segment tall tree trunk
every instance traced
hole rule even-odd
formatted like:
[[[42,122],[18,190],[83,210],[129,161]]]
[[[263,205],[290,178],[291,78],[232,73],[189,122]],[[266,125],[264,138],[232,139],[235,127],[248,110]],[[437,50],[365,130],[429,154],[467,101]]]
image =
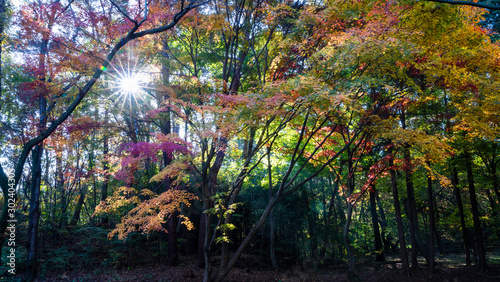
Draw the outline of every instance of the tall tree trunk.
[[[493,189],[495,193],[498,202],[499,201],[500,203],[500,193],[498,177],[497,172],[497,164],[494,159],[492,162],[491,168],[492,170],[492,175]]]
[[[179,219],[179,212],[174,212],[167,221],[168,241],[168,248],[167,265],[170,266],[177,266],[178,264],[178,253],[177,238],[178,236],[177,231],[177,227]]]
[[[269,222],[270,228],[269,232],[270,242],[270,258],[272,267],[276,270],[278,269],[278,264],[276,259],[275,250],[275,229],[276,229],[273,209],[271,209],[269,217]],[[273,182],[272,178],[271,155],[271,148],[270,145],[267,149],[268,171],[268,179],[269,185],[268,190],[269,200],[272,200],[273,194]]]
[[[434,226],[433,228],[435,236],[439,254],[444,254],[444,249],[442,243],[441,237],[439,231],[438,227],[437,229],[437,224],[439,220],[439,214],[438,212],[439,210],[436,204],[435,198],[433,197],[432,197],[433,202],[432,204],[434,208]]]
[[[2,248],[5,242],[6,237],[5,232],[8,226],[8,208],[9,210],[8,204],[9,198],[13,199],[9,195],[9,180],[11,176],[6,174],[0,165],[0,184],[2,191],[4,200],[3,201],[3,205],[2,212],[0,218],[0,263],[2,262],[1,260]],[[8,171],[7,173],[11,174],[13,173]]]
[[[399,241],[400,247],[400,253],[402,264],[403,269],[407,276],[410,276],[410,271],[407,251],[403,223],[401,213],[401,208],[399,200],[399,194],[397,185],[396,172],[392,167],[394,166],[393,160],[391,158],[389,166],[391,167],[390,171],[391,187],[394,201],[394,205],[396,221],[398,232]],[[389,154],[392,154],[392,147],[389,151]]]
[[[420,233],[418,221],[418,216],[416,207],[415,192],[414,185],[412,177],[412,163],[410,151],[410,145],[406,144],[403,150],[404,160],[406,164],[405,177],[406,187],[407,191],[408,213],[408,217],[410,230],[411,254],[412,268],[418,269],[418,251],[420,250],[424,256],[427,262],[429,262],[429,256],[427,248],[426,249],[424,245]],[[406,129],[405,113],[403,112],[401,116],[402,129]]]
[[[381,229],[381,237],[384,244],[385,249],[387,249],[391,248],[392,244],[388,239],[386,234],[387,222],[381,199],[377,190],[375,190],[375,195],[377,203],[378,209],[378,214],[380,215],[379,222]]]
[[[206,211],[210,210],[214,205],[212,197],[215,195],[215,191],[217,184],[217,177],[225,156],[225,151],[227,144],[227,139],[221,137],[218,141],[218,145],[214,145],[210,153],[215,153],[215,159],[212,165],[207,159],[203,163],[202,174],[203,210]],[[211,252],[213,230],[211,224],[211,215],[208,213],[204,213],[205,217],[205,234],[203,251],[204,251],[205,270],[204,273],[204,281],[213,281],[212,273]]]
[[[338,192],[339,184],[339,179],[337,176],[335,181],[332,181],[331,177],[329,176],[328,178],[329,182],[329,186],[333,186],[332,192],[329,205],[328,207],[328,211],[327,215],[325,219],[325,225],[328,231],[329,227],[330,229],[330,224],[332,220],[332,217],[334,213],[335,203],[335,199]],[[323,250],[322,257],[326,252],[326,248],[331,245],[331,232],[325,232],[325,243],[323,246]],[[333,260],[333,255],[335,251],[332,247],[332,258]]]
[[[38,240],[38,229],[40,214],[40,196],[41,174],[41,162],[43,151],[43,144],[37,144],[32,151],[32,157],[33,163],[32,170],[32,180],[30,192],[30,203],[29,222],[27,234],[27,268],[24,279],[26,281],[34,281],[37,276]]]
[[[348,277],[352,279],[355,274],[355,259],[354,250],[353,250],[349,236],[349,230],[352,219],[353,208],[354,206],[349,200],[347,203],[347,207],[346,222],[344,226],[343,234],[343,238],[345,243],[348,257],[348,262],[349,266],[348,271]]]
[[[2,212],[0,216],[0,264],[2,261],[2,249],[5,242],[5,232],[7,228],[8,212],[8,201],[10,197],[8,197],[9,193],[8,190],[9,184],[8,177],[0,166],[0,184],[3,194],[4,199]],[[5,23],[6,15],[5,17],[6,9],[5,0],[0,0],[0,98],[2,94],[2,56],[4,36]],[[0,102],[0,113],[3,105]]]
[[[376,194],[375,185],[374,187],[373,183],[369,189],[370,203],[370,208],[372,223],[374,234],[374,240],[376,256],[376,262],[381,262],[385,261],[385,256],[382,239],[380,233],[378,216],[377,214],[376,199],[375,192]]]
[[[412,268],[418,269],[418,261],[417,257],[418,253],[418,249],[416,235],[416,224],[415,220],[416,216],[415,215],[416,211],[414,193],[413,181],[411,180],[411,176],[410,172],[406,171],[405,173],[406,187],[407,193],[408,213],[408,217],[410,233],[411,252],[411,256]],[[405,147],[404,157],[406,162],[410,162],[409,157],[408,159],[409,153]]]
[[[107,198],[108,194],[109,178],[109,164],[107,160],[104,160],[103,163],[104,178],[103,183],[101,189],[101,202],[105,202]],[[103,137],[103,156],[106,158],[108,157],[109,149],[108,135],[107,137],[106,133]],[[101,223],[104,225],[108,225],[108,218],[105,214],[101,219]],[[107,111],[106,109],[105,117],[107,117]]]
[[[429,238],[429,263],[430,271],[433,272],[434,270],[435,265],[435,261],[434,257],[435,257],[434,243],[435,223],[434,212],[433,195],[432,180],[430,176],[428,174],[427,181],[428,202],[429,208],[429,219],[430,223]]]
[[[469,245],[470,245],[469,239],[467,234],[467,230],[464,213],[463,202],[462,204],[461,194],[458,186],[459,182],[458,177],[458,172],[456,166],[453,166],[452,177],[451,179],[453,187],[453,192],[457,202],[457,207],[458,207],[461,226],[464,245],[465,257],[467,266],[471,266],[471,262]]]
[[[64,191],[65,193],[64,186],[64,174],[62,162],[63,155],[63,151],[62,149],[58,147],[58,153],[56,150],[56,154],[60,154],[61,155],[56,155],[56,180],[55,193],[60,192],[61,194],[61,205],[59,210],[60,214],[59,221],[57,224],[59,228],[64,227],[62,226],[66,224],[66,207],[67,207],[64,202]],[[56,213],[58,209],[57,204],[55,204]],[[57,199],[55,196],[54,199],[55,203],[57,203]]]
[[[472,163],[471,156],[469,152],[465,152],[466,165],[467,177],[469,189],[474,226],[475,240],[479,258],[479,266],[481,271],[485,271],[487,269],[486,258],[482,234],[478,204],[476,196],[474,179],[473,178]]]
[[[198,267],[202,269],[205,265],[204,252],[204,245],[206,234],[205,236],[206,228],[206,213],[202,212],[200,216],[200,221],[198,231]]]
[[[343,232],[343,237],[346,247],[348,258],[349,267],[348,272],[348,277],[353,278],[355,277],[355,257],[354,253],[349,236],[349,231],[350,225],[352,221],[352,216],[354,205],[350,198],[354,190],[355,184],[354,173],[355,173],[354,169],[353,160],[353,153],[349,147],[347,149],[347,157],[348,155],[347,166],[348,170],[347,187],[348,192],[347,195],[347,210],[346,221]]]

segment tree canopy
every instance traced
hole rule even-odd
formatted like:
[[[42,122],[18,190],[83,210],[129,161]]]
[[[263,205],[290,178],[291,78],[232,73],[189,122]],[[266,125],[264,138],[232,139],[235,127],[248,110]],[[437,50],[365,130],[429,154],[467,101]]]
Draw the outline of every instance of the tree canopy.
[[[142,264],[162,263],[175,267],[188,256],[196,259],[204,281],[222,281],[245,255],[258,257],[273,269],[283,269],[299,263],[303,270],[348,265],[347,278],[356,279],[367,261],[382,262],[393,258],[402,264],[403,275],[418,275],[421,255],[432,273],[440,257],[452,253],[464,253],[466,266],[476,265],[483,274],[496,269],[485,253],[498,251],[500,190],[498,173],[500,124],[500,46],[498,42],[498,3],[489,1],[282,1],[252,0],[170,1],[166,0],[1,1],[0,182],[2,192],[0,223],[1,275],[30,281],[74,269],[119,268],[131,266],[134,256]]]

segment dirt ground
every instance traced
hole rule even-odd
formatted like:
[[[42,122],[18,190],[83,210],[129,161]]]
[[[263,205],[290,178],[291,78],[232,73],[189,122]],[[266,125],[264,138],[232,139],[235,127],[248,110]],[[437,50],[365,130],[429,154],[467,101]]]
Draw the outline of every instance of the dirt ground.
[[[422,281],[456,282],[465,281],[481,282],[492,281],[500,281],[500,264],[491,265],[487,271],[480,273],[476,267],[466,267],[461,264],[454,264],[445,260],[438,261],[438,265],[432,274],[423,262],[420,270],[413,271],[411,276],[407,277],[403,272],[399,263],[392,261],[385,263],[363,263],[357,266],[357,281],[368,281],[393,282],[407,281],[411,282]],[[81,272],[53,273],[37,281],[182,281],[202,281],[203,270],[191,264],[174,267],[167,267],[160,264],[119,270],[115,269],[99,269],[89,272]],[[248,267],[242,262],[230,272],[225,281],[232,282],[253,282],[282,281],[299,282],[312,281],[316,282],[325,281],[347,281],[347,266],[334,266],[322,269],[311,270],[306,267],[297,265],[277,271],[263,267]]]

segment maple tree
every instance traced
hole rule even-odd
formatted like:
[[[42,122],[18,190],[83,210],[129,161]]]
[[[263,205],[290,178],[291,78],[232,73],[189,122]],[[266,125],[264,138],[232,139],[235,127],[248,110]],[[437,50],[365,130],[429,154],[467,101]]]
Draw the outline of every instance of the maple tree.
[[[164,19],[155,12],[162,3],[157,3],[150,8],[146,2],[136,8],[134,18],[112,1],[108,3],[101,3],[104,14],[99,16],[94,7],[76,4],[72,8],[73,0],[64,5],[58,2],[30,3],[22,7],[18,17],[24,41],[21,46],[27,48],[31,41],[39,42],[38,49],[35,55],[28,54],[26,59],[28,71],[32,73],[34,79],[25,86],[26,91],[19,93],[26,104],[38,101],[39,109],[39,120],[28,141],[24,143],[15,167],[14,179],[17,186],[29,153],[33,150],[33,171],[30,207],[29,248],[27,280],[33,280],[36,275],[36,258],[39,211],[41,160],[43,149],[42,141],[51,135],[58,126],[66,120],[81,102],[109,64],[118,51],[130,41],[147,35],[165,31],[173,27],[187,13],[201,4],[193,1],[185,4],[183,0],[180,4],[180,11],[174,14],[162,13],[171,17]],[[57,101],[68,100],[65,96],[73,90],[82,77],[88,75],[89,79],[76,92],[69,95],[74,97],[66,108]],[[107,14],[114,14],[116,9],[124,20],[113,22]],[[2,185],[8,177],[1,168]],[[75,29],[63,30],[60,26],[73,26]],[[60,115],[52,111],[63,106]],[[1,185],[5,196],[9,186]],[[108,51],[104,58],[99,58],[99,53]],[[65,72],[76,71],[77,75],[66,75]],[[73,38],[72,41],[63,41],[63,38]],[[76,65],[65,65],[69,62],[76,62]],[[90,60],[97,55],[100,60]],[[79,33],[80,29],[91,31]],[[75,13],[81,13],[80,17],[75,17]],[[114,42],[118,36],[125,36]],[[164,25],[161,20],[169,22]],[[81,50],[80,54],[74,50]],[[93,73],[89,75],[89,70]]]

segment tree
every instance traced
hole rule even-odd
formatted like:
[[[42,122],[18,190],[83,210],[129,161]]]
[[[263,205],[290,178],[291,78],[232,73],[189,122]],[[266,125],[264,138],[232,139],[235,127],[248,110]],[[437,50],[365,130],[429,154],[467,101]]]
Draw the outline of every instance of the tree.
[[[23,145],[15,166],[14,179],[17,187],[28,155],[33,150],[33,175],[31,193],[29,240],[29,248],[27,280],[34,280],[36,276],[36,265],[37,233],[39,213],[39,197],[41,169],[40,162],[43,150],[43,141],[53,133],[56,128],[60,125],[71,115],[100,77],[120,49],[131,41],[152,34],[163,32],[172,28],[191,10],[204,4],[195,1],[179,3],[179,12],[170,14],[171,18],[162,22],[164,13],[157,10],[163,3],[156,2],[150,8],[146,2],[135,11],[133,18],[122,8],[113,2],[100,4],[105,14],[97,16],[96,12],[90,7],[80,6],[73,8],[82,11],[88,21],[86,23],[83,18],[76,18],[75,11],[72,7],[74,1],[70,1],[65,5],[55,1],[36,6],[32,4],[24,7],[19,19],[27,33],[26,40],[41,38],[39,58],[35,71],[36,76],[33,89],[35,96],[39,103],[39,125],[35,134]],[[74,38],[83,37],[84,42],[92,38],[92,34],[78,33],[78,28],[103,27],[103,32],[112,31],[103,37],[97,39],[102,41],[92,45],[91,49],[83,48],[88,51],[81,57],[72,50],[79,50],[78,41],[63,41],[61,36],[53,32],[54,26],[75,23]],[[58,71],[65,70],[69,71],[73,68],[64,64],[69,60],[76,60],[83,65],[78,65],[73,70],[80,74],[67,78],[46,77],[51,72],[46,65],[52,48],[56,54],[51,61],[50,68],[59,63]],[[88,66],[90,57],[101,50],[109,50],[107,56]],[[3,191],[8,191],[8,177],[0,165],[0,175]],[[107,14],[115,15],[120,14],[123,21],[113,24]],[[80,79],[87,76],[89,68],[94,70],[92,75],[80,87]],[[67,106],[61,104],[67,101],[66,94],[72,96],[77,85],[76,94]],[[35,22],[32,17],[38,13],[38,18]],[[116,43],[116,37],[123,36]],[[90,26],[81,26],[84,22]],[[4,228],[1,233],[5,232]]]

